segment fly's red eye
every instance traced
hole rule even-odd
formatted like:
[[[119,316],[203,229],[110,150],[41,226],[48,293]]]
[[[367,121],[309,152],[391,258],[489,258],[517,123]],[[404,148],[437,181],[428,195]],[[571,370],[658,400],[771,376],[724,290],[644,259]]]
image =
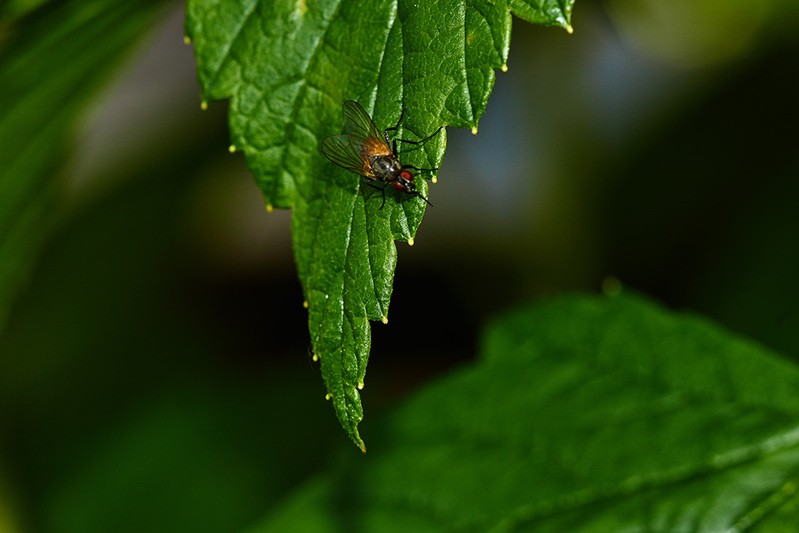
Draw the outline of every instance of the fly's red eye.
[[[408,181],[413,181],[413,175],[410,171],[406,170],[403,169],[399,174],[400,177]]]
[[[408,191],[408,187],[402,183],[398,181],[396,181],[392,183],[392,184],[395,189],[399,191],[403,191],[407,192]]]

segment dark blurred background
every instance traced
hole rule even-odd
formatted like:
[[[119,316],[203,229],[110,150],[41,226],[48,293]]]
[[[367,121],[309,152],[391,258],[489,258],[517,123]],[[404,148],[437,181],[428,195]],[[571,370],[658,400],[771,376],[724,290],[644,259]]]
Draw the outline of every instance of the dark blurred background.
[[[176,2],[170,16],[142,40],[137,52],[87,111],[79,126],[64,176],[63,214],[0,338],[0,531],[229,531],[249,526],[338,453],[355,453],[324,399],[321,377],[310,357],[306,318],[292,257],[289,212],[268,213],[239,153],[230,155],[224,102],[202,112],[191,48],[183,44],[181,5]],[[389,324],[373,325],[373,348],[363,398],[366,415],[361,431],[368,443],[370,420],[431,379],[475,357],[482,325],[501,311],[522,302],[572,291],[598,292],[609,277],[675,308],[696,311],[791,358],[799,358],[799,154],[798,145],[799,9],[793,2],[614,1],[576,3],[573,34],[514,21],[508,73],[501,73],[478,133],[448,129],[448,151],[414,247],[401,243]]]

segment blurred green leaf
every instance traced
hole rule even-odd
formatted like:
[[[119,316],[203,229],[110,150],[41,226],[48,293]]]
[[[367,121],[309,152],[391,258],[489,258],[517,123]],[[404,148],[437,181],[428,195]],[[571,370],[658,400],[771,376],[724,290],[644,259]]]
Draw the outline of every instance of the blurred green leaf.
[[[8,20],[13,20],[23,16],[31,12],[45,4],[54,0],[7,0],[0,4],[0,22],[4,22]]]
[[[426,389],[380,424],[373,453],[357,459],[348,458],[346,467],[310,484],[256,531],[301,531],[295,524],[336,524],[346,531],[421,531],[447,529],[478,531],[534,530],[539,531],[699,530],[704,531],[741,530],[757,525],[765,529],[799,521],[796,492],[799,487],[799,368],[759,345],[731,335],[697,316],[673,314],[629,294],[610,298],[570,297],[516,311],[493,323],[484,339],[482,361]]]
[[[23,4],[18,8],[28,16],[14,21],[4,21],[0,43],[0,152],[0,258],[0,332],[4,326],[10,305],[26,279],[42,241],[53,222],[59,207],[55,199],[59,185],[57,177],[66,155],[69,135],[77,116],[100,82],[104,80],[120,57],[152,22],[157,2],[122,3],[105,0],[79,2],[51,2],[37,10]]]
[[[206,280],[196,256],[188,250],[187,209],[195,201],[199,175],[225,157],[211,149],[225,140],[218,127],[198,128],[188,134],[193,142],[178,145],[161,159],[150,154],[123,171],[135,173],[73,211],[48,239],[28,290],[19,299],[0,344],[0,496],[0,525],[7,512],[22,526],[14,531],[103,532],[229,532],[251,523],[301,480],[327,462],[329,447],[319,446],[341,432],[318,395],[313,371],[302,358],[288,368],[283,354],[303,352],[304,342],[264,349],[259,342],[256,356],[249,356],[247,339],[230,331],[220,307],[246,304],[251,294],[221,306],[213,296],[217,282],[228,289],[228,280]],[[281,325],[273,323],[260,332],[274,339]],[[268,309],[254,313],[256,321],[276,314]],[[297,423],[296,410],[303,411],[302,424]],[[278,436],[292,433],[296,441]]]
[[[304,402],[310,387],[299,382],[296,377],[277,370],[268,380],[239,382],[234,385],[178,386],[125,413],[118,413],[116,423],[94,438],[87,439],[73,471],[55,482],[39,512],[46,531],[103,532],[225,532],[238,530],[281,498],[284,491],[321,463],[326,455],[310,454],[308,449],[294,447],[287,441],[275,438],[274,431],[295,425],[291,416],[276,409],[264,415],[277,396],[283,401]],[[306,434],[310,443],[322,433],[317,426]],[[273,392],[265,396],[263,388]],[[327,430],[336,428],[321,424]]]
[[[508,4],[483,0],[458,0],[387,3],[370,0],[352,2],[256,1],[238,3],[196,0],[189,1],[186,28],[194,46],[205,100],[229,99],[232,146],[244,152],[268,207],[293,208],[293,237],[295,258],[308,309],[311,338],[328,393],[342,426],[358,447],[365,448],[357,427],[364,416],[358,391],[363,385],[371,341],[369,320],[387,320],[396,260],[395,239],[412,242],[426,206],[420,198],[389,193],[384,210],[360,177],[332,165],[319,152],[321,138],[341,131],[340,109],[344,100],[355,99],[371,112],[380,129],[395,125],[405,108],[398,138],[420,139],[444,125],[475,127],[485,108],[495,77],[495,69],[505,65],[509,44],[511,17]],[[572,2],[547,2],[537,9],[521,2],[514,4],[535,22],[567,25]],[[443,136],[401,155],[404,163],[423,168],[439,168],[445,150]],[[419,179],[420,192],[428,196],[426,183]]]

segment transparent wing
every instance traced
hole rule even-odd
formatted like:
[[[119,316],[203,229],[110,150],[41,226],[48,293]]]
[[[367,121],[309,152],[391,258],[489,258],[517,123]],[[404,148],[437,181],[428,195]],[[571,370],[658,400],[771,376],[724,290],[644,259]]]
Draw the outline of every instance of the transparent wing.
[[[352,134],[365,139],[376,139],[385,142],[383,135],[379,131],[369,115],[358,102],[350,100],[343,103],[342,113],[344,121],[344,132],[348,134]]]
[[[330,136],[324,139],[321,146],[323,154],[333,163],[353,172],[373,179],[375,176],[370,164],[371,157],[391,155],[392,151],[385,139],[368,114],[358,102],[350,100],[343,104],[342,111],[345,134]]]
[[[357,174],[367,176],[371,176],[368,163],[361,157],[359,149],[356,149],[357,143],[354,143],[350,134],[327,136],[322,142],[321,148],[324,155],[333,163]]]

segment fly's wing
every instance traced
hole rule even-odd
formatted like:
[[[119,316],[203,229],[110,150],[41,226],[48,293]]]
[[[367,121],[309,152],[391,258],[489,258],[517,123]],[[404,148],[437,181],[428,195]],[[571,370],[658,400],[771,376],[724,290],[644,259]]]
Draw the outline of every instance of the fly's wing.
[[[321,148],[324,155],[333,163],[357,174],[371,177],[372,173],[368,161],[362,158],[359,150],[349,134],[345,134],[326,137],[322,142]]]
[[[383,135],[377,128],[369,115],[358,102],[350,100],[344,103],[342,110],[344,122],[345,133],[349,135],[351,144],[360,152],[362,157],[369,159],[375,156],[384,156],[393,154]]]
[[[344,121],[344,132],[347,134],[353,134],[365,139],[374,138],[380,140],[384,139],[369,115],[358,102],[350,100],[343,103],[342,113]]]
[[[376,156],[385,156],[393,153],[378,129],[368,114],[358,102],[350,100],[343,104],[342,112],[344,123],[344,134],[331,136],[324,139],[322,143],[322,152],[333,163],[353,172],[371,178],[376,178],[371,166],[372,159]]]

